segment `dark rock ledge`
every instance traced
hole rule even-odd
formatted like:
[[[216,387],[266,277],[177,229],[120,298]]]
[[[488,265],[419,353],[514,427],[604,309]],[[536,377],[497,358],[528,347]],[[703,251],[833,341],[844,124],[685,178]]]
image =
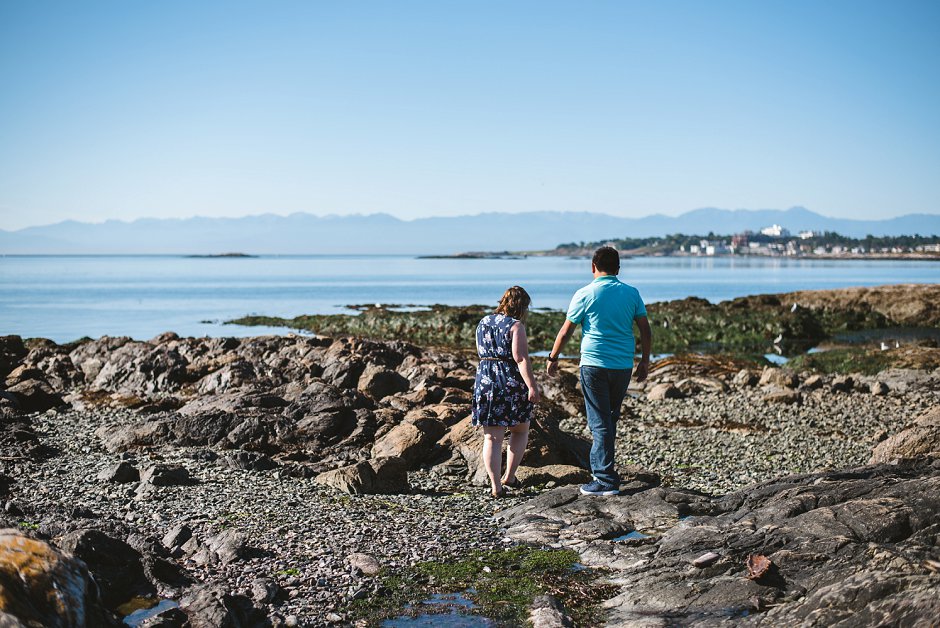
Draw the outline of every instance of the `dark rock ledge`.
[[[580,496],[577,487],[558,488],[499,514],[513,540],[577,549],[586,566],[610,569],[608,580],[622,588],[620,594],[606,602],[608,625],[657,626],[725,624],[730,619],[743,626],[822,626],[935,625],[940,611],[940,458],[924,458],[895,465],[868,466],[848,470],[790,476],[758,484],[721,497],[658,486],[657,477],[637,471],[626,479],[621,497]],[[772,561],[771,569],[760,579],[750,580],[745,562],[750,554],[762,554]]]

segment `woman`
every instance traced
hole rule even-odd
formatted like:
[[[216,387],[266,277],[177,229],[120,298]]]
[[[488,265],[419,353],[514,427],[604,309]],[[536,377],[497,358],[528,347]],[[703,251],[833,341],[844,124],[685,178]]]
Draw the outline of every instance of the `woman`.
[[[484,435],[482,456],[490,480],[493,497],[501,497],[504,493],[503,486],[519,486],[514,474],[521,461],[528,439],[529,423],[534,405],[540,401],[540,394],[533,373],[531,361],[529,357],[524,323],[531,299],[524,289],[514,285],[505,292],[494,314],[484,317],[477,326],[476,341],[480,361],[475,382],[472,406],[473,425],[483,426]],[[507,427],[510,432],[506,472],[501,475],[502,440]]]

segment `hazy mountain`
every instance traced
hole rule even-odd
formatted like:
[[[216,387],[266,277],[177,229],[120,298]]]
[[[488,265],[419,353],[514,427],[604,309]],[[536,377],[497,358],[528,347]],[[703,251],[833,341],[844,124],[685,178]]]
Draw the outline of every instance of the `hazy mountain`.
[[[127,222],[86,223],[71,221],[13,231],[0,231],[0,254],[197,254],[235,252],[255,254],[444,254],[471,251],[531,250],[553,248],[560,243],[681,233],[694,234],[727,234],[779,224],[794,232],[806,229],[835,231],[848,236],[921,234],[926,235],[940,234],[940,214],[913,214],[886,220],[872,221],[829,218],[799,207],[786,210],[727,210],[708,208],[695,210],[676,217],[653,215],[641,218],[625,218],[596,213],[555,212],[487,213],[469,216],[428,218],[404,221],[386,214],[339,216],[317,216],[300,213],[283,216],[267,214],[236,218],[146,219]]]

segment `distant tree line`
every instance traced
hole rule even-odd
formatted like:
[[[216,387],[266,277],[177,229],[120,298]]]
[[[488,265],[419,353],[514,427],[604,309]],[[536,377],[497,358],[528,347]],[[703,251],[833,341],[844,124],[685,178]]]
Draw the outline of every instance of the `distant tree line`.
[[[847,249],[858,247],[868,251],[886,249],[912,250],[919,246],[940,244],[940,236],[936,235],[927,236],[917,235],[883,236],[868,235],[863,238],[854,238],[829,231],[825,231],[808,238],[802,238],[796,235],[778,237],[750,232],[733,235],[716,235],[713,231],[705,235],[671,234],[664,236],[637,238],[620,238],[591,242],[571,242],[558,245],[555,251],[564,254],[571,254],[595,249],[604,245],[609,245],[626,252],[638,250],[667,254],[675,251],[684,250],[705,240],[711,243],[722,242],[731,242],[736,239],[745,239],[749,242],[755,242],[765,244],[795,241],[803,245],[828,248],[834,246],[840,246]]]

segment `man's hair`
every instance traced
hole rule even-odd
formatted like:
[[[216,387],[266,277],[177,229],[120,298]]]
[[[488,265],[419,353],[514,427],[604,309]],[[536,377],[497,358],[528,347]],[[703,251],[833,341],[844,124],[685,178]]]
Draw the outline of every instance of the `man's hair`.
[[[525,320],[528,306],[530,305],[531,299],[527,292],[520,286],[512,286],[506,290],[495,312],[520,320]]]
[[[604,246],[597,249],[593,256],[592,262],[597,270],[613,275],[618,275],[620,268],[620,257],[618,251],[612,247],[608,246]]]

